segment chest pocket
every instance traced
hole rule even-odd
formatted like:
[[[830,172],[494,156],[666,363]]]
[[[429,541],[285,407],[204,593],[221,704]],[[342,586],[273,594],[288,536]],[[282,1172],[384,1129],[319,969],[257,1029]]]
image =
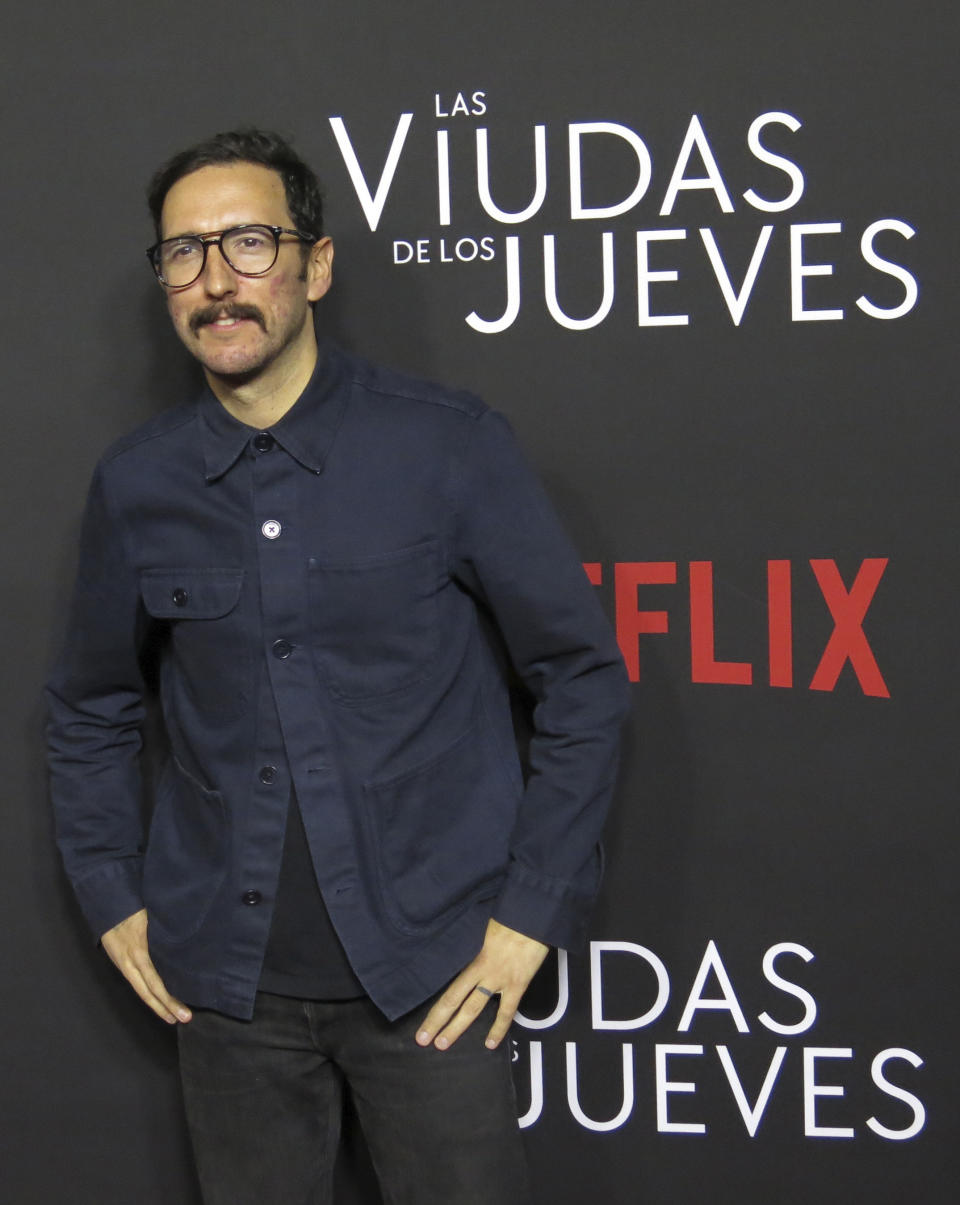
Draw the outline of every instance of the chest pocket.
[[[249,689],[250,655],[239,606],[244,570],[232,568],[163,568],[143,571],[140,578],[141,598],[150,617],[166,624],[170,635],[169,654],[172,658],[176,681],[201,709],[225,715],[242,713],[246,706]]]
[[[375,698],[410,688],[431,675],[438,645],[439,593],[445,583],[438,541],[429,541],[389,553],[348,562],[336,562],[309,558],[311,622],[320,668],[335,697],[348,704]]]

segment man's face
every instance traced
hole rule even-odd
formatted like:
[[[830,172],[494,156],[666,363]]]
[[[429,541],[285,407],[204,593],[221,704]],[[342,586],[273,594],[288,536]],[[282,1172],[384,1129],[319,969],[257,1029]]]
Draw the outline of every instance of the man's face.
[[[282,236],[276,264],[264,276],[241,276],[225,262],[217,246],[208,248],[205,269],[194,283],[181,289],[166,289],[169,313],[180,339],[211,376],[247,382],[274,365],[284,374],[291,373],[316,353],[310,302],[322,297],[331,283],[332,243],[326,238],[314,245],[305,264],[302,242]],[[161,238],[206,234],[245,224],[262,224],[293,228],[294,224],[287,207],[282,180],[276,172],[257,164],[238,163],[200,168],[176,182],[167,193],[161,213]]]

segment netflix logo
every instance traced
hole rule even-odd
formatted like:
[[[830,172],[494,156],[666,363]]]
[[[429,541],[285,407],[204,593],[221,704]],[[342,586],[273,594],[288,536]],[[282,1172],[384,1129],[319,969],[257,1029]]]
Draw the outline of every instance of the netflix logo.
[[[719,660],[716,655],[716,611],[713,561],[691,561],[686,565],[691,679],[694,683],[750,686],[764,682],[772,687],[791,688],[797,686],[832,692],[848,662],[864,695],[883,699],[891,696],[865,630],[867,614],[888,564],[888,558],[864,558],[848,586],[834,560],[818,558],[803,562],[772,560],[766,562],[765,602],[766,665],[758,665],[746,660]],[[678,604],[676,617],[667,609],[647,608],[642,600],[645,586],[675,586],[682,590],[678,561],[618,561],[606,570],[600,561],[583,564],[590,582],[598,587],[612,581],[617,639],[632,682],[640,681],[645,639],[653,635],[676,636],[683,607]],[[796,573],[812,573],[834,626],[809,682],[800,679],[794,668],[794,579]]]

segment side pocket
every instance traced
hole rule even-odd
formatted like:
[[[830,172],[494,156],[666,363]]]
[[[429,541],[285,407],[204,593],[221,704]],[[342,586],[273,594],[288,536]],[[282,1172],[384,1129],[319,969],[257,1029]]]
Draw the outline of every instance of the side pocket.
[[[150,923],[158,928],[165,941],[175,943],[189,940],[200,929],[226,873],[226,821],[221,794],[207,788],[192,776],[175,759],[169,758],[160,777],[144,863],[143,880],[144,901],[150,915]]]
[[[505,781],[489,751],[483,728],[476,724],[439,755],[399,775],[365,785],[365,802],[385,910],[400,932],[419,934],[481,897],[494,895],[505,873],[518,796],[505,788]]]

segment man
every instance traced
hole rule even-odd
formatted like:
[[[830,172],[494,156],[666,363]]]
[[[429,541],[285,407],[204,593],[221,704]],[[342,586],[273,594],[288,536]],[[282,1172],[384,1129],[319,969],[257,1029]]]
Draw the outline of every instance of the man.
[[[474,398],[379,369],[315,339],[312,307],[330,288],[333,245],[323,234],[318,181],[281,138],[253,130],[219,135],[174,157],[155,177],[149,195],[158,241],[148,252],[179,338],[202,366],[206,390],[115,444],[98,465],[85,513],[76,596],[65,650],[49,687],[51,770],[60,848],[80,902],[104,949],[147,1005],[178,1029],[185,1102],[205,1200],[213,1205],[328,1200],[343,1083],[350,1089],[388,1202],[506,1204],[527,1199],[504,1038],[523,992],[550,946],[576,943],[598,882],[598,834],[612,785],[625,679],[618,651],[582,571],[501,418]],[[156,666],[168,747],[147,838],[141,825],[139,760],[145,689]],[[526,784],[518,764],[508,697],[508,671],[520,676],[532,700],[533,731]]]

